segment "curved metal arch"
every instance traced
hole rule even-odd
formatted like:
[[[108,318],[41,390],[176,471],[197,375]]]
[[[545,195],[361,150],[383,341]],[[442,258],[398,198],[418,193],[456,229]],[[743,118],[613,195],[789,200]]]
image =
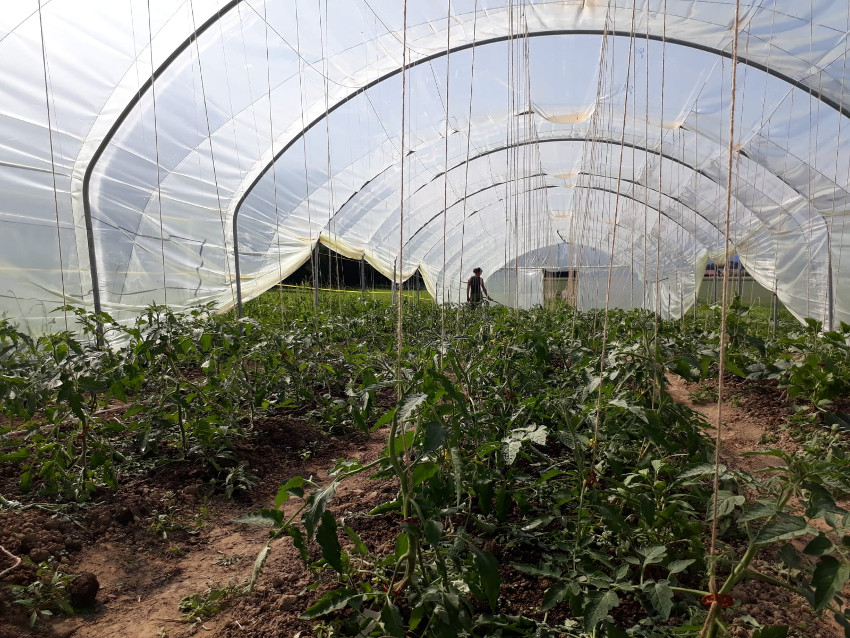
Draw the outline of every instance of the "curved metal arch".
[[[702,218],[719,233],[721,233],[719,228],[690,207],[676,198],[657,190],[645,186],[639,182],[621,178],[621,181],[643,187],[649,192],[657,193],[691,211]],[[621,196],[645,206],[658,213],[680,227],[692,237],[694,241],[706,248],[693,233],[689,231],[676,219],[641,200],[620,192]],[[462,197],[453,202],[446,210],[454,207],[474,196],[491,189],[518,180],[507,180],[497,182]],[[405,248],[419,233],[423,231],[432,223],[441,217],[444,211],[440,211],[423,224],[404,244]],[[616,194],[615,190],[594,186],[581,186],[594,191]],[[580,173],[592,177],[602,177],[610,179],[615,178],[606,174],[583,172]],[[545,174],[539,173],[533,175],[525,176],[520,179],[531,179],[537,177],[545,177]],[[564,188],[562,185],[550,185],[545,188]],[[541,189],[527,189],[524,193]]]
[[[456,46],[413,61],[404,66],[394,69],[364,85],[327,109],[324,113],[309,123],[280,149],[245,189],[234,209],[232,221],[237,301],[237,309],[241,315],[241,288],[238,247],[238,217],[242,206],[251,192],[267,173],[276,161],[310,130],[343,105],[373,87],[409,69],[455,53],[481,46],[509,41],[517,36],[507,34]],[[647,32],[635,32],[619,30],[606,31],[601,29],[560,29],[546,31],[530,32],[522,36],[526,38],[568,35],[590,35],[620,37],[648,40],[705,51],[727,59],[732,59],[732,53],[715,47]],[[850,107],[821,94],[801,81],[791,77],[774,69],[767,64],[739,55],[737,59],[738,63],[754,68],[783,81],[817,99],[835,110],[845,117],[850,118]]]
[[[231,0],[195,30],[170,54],[141,86],[116,119],[96,149],[84,173],[82,189],[82,199],[92,285],[94,312],[101,313],[99,282],[90,199],[90,185],[92,176],[98,162],[116,134],[156,80],[207,30],[218,23],[221,18],[244,0]]]
[[[447,208],[452,208],[460,204],[467,199],[481,193],[504,185],[513,180],[496,182],[456,200]],[[707,247],[703,244],[678,221],[662,211],[652,207],[652,209],[689,234],[698,245],[707,250]],[[405,248],[421,232],[428,228],[432,223],[440,218],[443,212],[440,211],[419,228],[404,244]],[[543,190],[565,188],[560,185],[547,184],[540,186],[526,189],[522,191],[523,194]],[[648,191],[659,193],[681,205],[688,210],[692,209],[671,196],[647,187]],[[616,195],[616,190],[597,187],[586,187],[598,192],[603,192]],[[642,205],[647,205],[644,201],[620,192],[620,196]],[[488,207],[484,206],[466,216],[466,220]],[[522,179],[531,179],[545,175],[539,173],[523,177]],[[456,222],[451,226],[455,229],[460,222]],[[584,173],[590,175],[608,177],[603,175]],[[710,225],[720,232],[715,225]],[[429,248],[426,253],[432,250]]]
[[[451,167],[448,171],[444,170],[438,173],[429,181],[418,188],[410,195],[412,196],[447,173],[458,169],[468,162],[472,162],[496,153],[524,146],[537,144],[573,142],[577,143],[596,142],[616,146],[622,146],[645,152],[654,157],[662,157],[679,165],[684,166],[719,187],[723,187],[709,175],[684,161],[668,153],[660,152],[643,145],[615,140],[610,140],[600,137],[589,138],[555,137],[545,139],[517,142],[510,145],[502,145],[482,152]],[[664,195],[680,203],[686,208],[692,211],[710,225],[720,232],[719,227],[704,215],[669,195]],[[388,169],[386,169],[363,184],[361,188],[355,193],[338,209],[337,214],[359,193]],[[745,204],[736,198],[741,206],[749,210]],[[650,188],[637,182],[631,182],[645,187]],[[583,172],[585,174],[598,174]]]
[[[725,190],[725,187],[709,174],[696,168],[678,157],[669,153],[661,152],[643,145],[632,142],[622,143],[618,140],[614,140],[597,137],[590,140],[612,145],[622,145],[644,151],[654,157],[659,156],[687,168],[703,178]],[[722,233],[721,229],[712,221],[701,213],[679,199],[649,186],[633,180],[625,180],[652,192],[659,193],[686,209],[693,212],[718,232]],[[336,214],[341,210],[367,186],[392,168],[391,166],[384,169],[367,181],[341,205]],[[563,137],[554,137],[549,139],[537,140],[536,143],[565,142],[586,142],[587,138]],[[506,150],[508,146],[502,144],[486,150],[471,158],[470,161]],[[774,173],[768,174],[787,188],[805,198],[803,194]],[[417,192],[446,173],[445,169],[430,179],[427,183],[417,188]],[[736,200],[741,207],[752,214],[749,206],[735,196]],[[465,164],[466,159],[450,167],[449,171],[455,170]],[[644,202],[636,199],[656,212],[656,207],[649,202]],[[525,145],[535,143],[534,141],[518,142],[511,146]],[[439,212],[424,225],[432,223],[435,218],[441,216]],[[466,195],[470,197],[486,189],[482,189]],[[676,220],[662,212],[665,217],[677,224]],[[693,236],[695,241],[700,242],[693,234],[685,229],[688,234]],[[418,234],[424,228],[420,227],[414,235]],[[799,222],[795,218],[795,222],[799,227]],[[695,130],[691,132],[698,134]],[[456,201],[452,206],[457,205]],[[503,184],[507,182],[499,182]]]
[[[524,192],[531,192],[555,188],[562,188],[561,186],[551,185],[545,185],[530,189]],[[472,217],[492,206],[496,203],[492,203],[472,212],[465,218],[467,222],[471,216]],[[457,252],[456,250],[455,255],[463,252],[463,246]],[[425,254],[426,256],[432,249],[433,251],[433,246],[427,250]],[[460,221],[453,225],[453,228],[459,224],[464,222]],[[639,200],[633,200],[642,204],[643,202]],[[611,257],[612,261],[614,259],[613,254]],[[676,223],[675,220],[670,220],[674,223]],[[627,264],[620,264],[625,266]],[[454,255],[451,257],[454,258]]]
[[[687,168],[725,191],[726,187],[708,173],[691,165],[678,157],[669,153],[659,151],[634,142],[622,142],[618,140],[608,139],[600,136],[591,138],[557,137],[532,141],[518,142],[511,146],[520,146],[538,143],[559,142],[584,142],[588,141],[623,146],[647,153],[654,157],[659,156]],[[791,191],[797,194],[805,200],[809,199],[804,194],[773,172],[767,171],[767,174]],[[501,144],[492,148],[488,149],[469,159],[471,161],[492,154],[506,150],[509,146]],[[388,167],[372,178],[357,191],[350,196],[337,212],[346,206],[364,188],[392,167]],[[694,209],[676,200],[688,209],[693,211],[713,227],[722,232],[716,224]],[[733,194],[735,201],[745,210],[753,214],[749,205]],[[417,192],[446,173],[444,170],[437,174],[427,183],[417,188]],[[465,164],[466,159],[452,166],[449,171],[455,170]],[[793,221],[800,227],[800,221],[793,217]],[[762,166],[756,161],[748,158],[758,166]],[[700,134],[694,130],[688,129],[696,135]],[[675,200],[671,195],[664,195]]]
[[[322,114],[306,125],[303,129],[276,152],[272,159],[245,190],[234,208],[234,219],[238,217],[239,210],[250,193],[277,160],[308,132],[332,113],[353,99],[377,85],[403,72],[429,62],[479,46],[486,46],[516,39],[516,35],[504,35],[459,45],[412,61],[405,66],[394,69],[360,87],[330,107]],[[621,37],[654,41],[699,50],[729,59],[733,56],[731,52],[677,38],[672,38],[649,33],[643,33],[618,30],[607,31],[599,29],[560,29],[547,31],[530,32],[521,36],[530,38],[569,35],[589,35]],[[850,105],[846,106],[819,93],[804,83],[778,71],[766,64],[738,55],[737,62],[754,68],[779,79],[823,102],[846,117],[850,118]]]

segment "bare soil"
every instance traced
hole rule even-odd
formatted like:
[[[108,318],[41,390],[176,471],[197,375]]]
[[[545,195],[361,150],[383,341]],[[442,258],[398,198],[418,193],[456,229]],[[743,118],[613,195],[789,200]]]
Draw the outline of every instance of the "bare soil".
[[[272,540],[269,558],[252,596],[235,597],[223,611],[198,624],[187,623],[178,608],[181,599],[194,593],[204,594],[208,588],[247,583],[255,560],[269,539],[268,529],[234,521],[240,516],[273,506],[279,485],[297,474],[325,485],[329,480],[328,472],[338,458],[355,458],[364,463],[378,458],[385,444],[387,432],[381,429],[369,436],[331,438],[298,417],[273,417],[257,424],[258,433],[238,451],[260,479],[248,498],[231,502],[219,495],[207,496],[198,470],[184,464],[174,464],[125,483],[118,492],[86,510],[66,516],[37,508],[0,511],[0,544],[15,555],[26,556],[38,562],[49,559],[65,573],[93,572],[101,585],[93,608],[71,617],[40,618],[31,630],[28,625],[29,610],[13,604],[7,589],[0,599],[0,638],[101,638],[114,637],[155,638],[199,635],[222,636],[309,636],[311,623],[298,618],[318,592],[306,590],[313,581],[288,537]],[[343,482],[330,509],[351,519],[367,521],[366,514],[377,505],[391,499],[397,489],[391,480],[371,480],[366,472]],[[369,524],[352,524],[370,546],[395,536],[386,529],[368,530]],[[29,584],[35,577],[35,566],[25,563],[8,577],[6,583]],[[282,507],[290,515],[298,506],[295,498]],[[0,478],[3,489],[10,488],[11,472]],[[377,517],[372,526],[397,525]]]
[[[669,393],[674,400],[700,413],[707,421],[707,436],[717,437],[718,415],[720,411],[720,461],[729,468],[745,470],[749,472],[764,470],[782,463],[777,457],[742,454],[779,448],[791,454],[800,447],[781,427],[793,411],[784,395],[771,382],[749,382],[730,377],[724,379],[724,399],[719,407],[717,401],[695,404],[690,396],[699,385],[686,382],[680,377],[670,374],[667,378]],[[786,625],[790,628],[789,635],[804,638],[844,638],[844,631],[830,615],[818,617],[805,599],[785,589],[768,583],[750,580],[741,583],[732,592],[737,604],[725,613],[735,619],[730,628],[733,638],[747,638],[752,632],[751,618],[764,625]],[[781,578],[781,562],[777,551],[762,551],[752,566],[760,572]],[[796,539],[794,544],[802,548],[811,538]],[[716,380],[704,384],[717,390]],[[850,503],[840,503],[845,508],[850,507]],[[844,595],[850,594],[849,586]]]

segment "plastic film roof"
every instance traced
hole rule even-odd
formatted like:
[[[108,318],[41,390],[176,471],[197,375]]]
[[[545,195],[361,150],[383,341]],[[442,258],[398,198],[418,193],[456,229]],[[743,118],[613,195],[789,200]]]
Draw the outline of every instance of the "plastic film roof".
[[[399,0],[16,0],[0,16],[0,310],[37,333],[67,326],[58,306],[77,303],[127,320],[152,301],[182,307],[210,301],[225,309],[260,294],[306,262],[317,240],[402,281],[419,269],[436,300],[459,302],[472,267],[482,266],[491,294],[504,304],[541,304],[544,270],[571,270],[577,278],[579,306],[645,307],[675,318],[692,306],[708,259],[723,261],[729,188],[729,241],[749,273],[797,315],[832,323],[850,320],[850,211],[850,150],[847,101],[850,5],[845,1],[741,1],[734,139],[729,141],[734,1],[646,0],[642,2],[473,0],[407,2],[407,29]],[[734,178],[726,183],[730,145]]]

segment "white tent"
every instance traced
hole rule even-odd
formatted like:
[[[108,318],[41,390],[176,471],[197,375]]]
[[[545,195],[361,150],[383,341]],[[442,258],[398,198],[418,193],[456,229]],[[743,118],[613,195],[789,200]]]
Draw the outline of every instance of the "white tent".
[[[407,24],[400,0],[17,0],[0,11],[0,311],[35,333],[66,327],[58,305],[79,304],[127,320],[152,301],[182,307],[212,301],[223,309],[258,295],[305,263],[318,240],[346,256],[363,257],[386,276],[410,277],[418,268],[435,299],[456,302],[472,266],[482,266],[499,301],[524,305],[539,303],[543,269],[578,268],[581,306],[645,307],[678,317],[692,305],[707,259],[723,260],[728,186],[731,190],[729,240],[747,270],[799,317],[850,322],[850,275],[840,267],[850,256],[848,217],[850,167],[848,38],[850,7],[846,1],[747,0],[740,3],[734,140],[729,139],[735,1],[452,0],[407,2]],[[730,148],[734,167],[731,188],[726,179]]]

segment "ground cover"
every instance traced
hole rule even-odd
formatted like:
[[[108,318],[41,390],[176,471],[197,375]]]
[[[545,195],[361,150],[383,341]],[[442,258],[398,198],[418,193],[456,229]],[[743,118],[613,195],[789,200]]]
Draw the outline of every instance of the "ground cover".
[[[606,335],[603,312],[575,313],[565,307],[516,313],[495,308],[439,310],[431,304],[406,303],[401,357],[396,358],[396,309],[349,293],[315,313],[308,296],[273,292],[248,305],[249,318],[216,317],[203,308],[183,317],[154,306],[130,329],[80,312],[89,340],[60,334],[32,342],[6,322],[0,332],[0,386],[5,420],[0,427],[0,544],[6,549],[0,613],[16,622],[0,635],[177,636],[209,631],[216,635],[484,635],[639,636],[696,635],[705,623],[709,573],[735,604],[707,626],[711,635],[795,636],[840,635],[848,570],[847,406],[849,329],[823,333],[819,325],[786,323],[773,335],[770,322],[735,304],[729,323],[727,411],[745,406],[756,416],[758,440],[737,431],[725,448],[718,493],[719,552],[709,556],[714,466],[710,428],[688,395],[709,392],[716,374],[719,337],[711,308],[684,322],[658,322],[646,312],[612,313]],[[787,604],[745,606],[765,586],[812,610],[791,616],[776,613]],[[72,580],[85,572],[92,572],[104,587],[94,600],[71,599]],[[97,348],[101,332],[121,347]]]

